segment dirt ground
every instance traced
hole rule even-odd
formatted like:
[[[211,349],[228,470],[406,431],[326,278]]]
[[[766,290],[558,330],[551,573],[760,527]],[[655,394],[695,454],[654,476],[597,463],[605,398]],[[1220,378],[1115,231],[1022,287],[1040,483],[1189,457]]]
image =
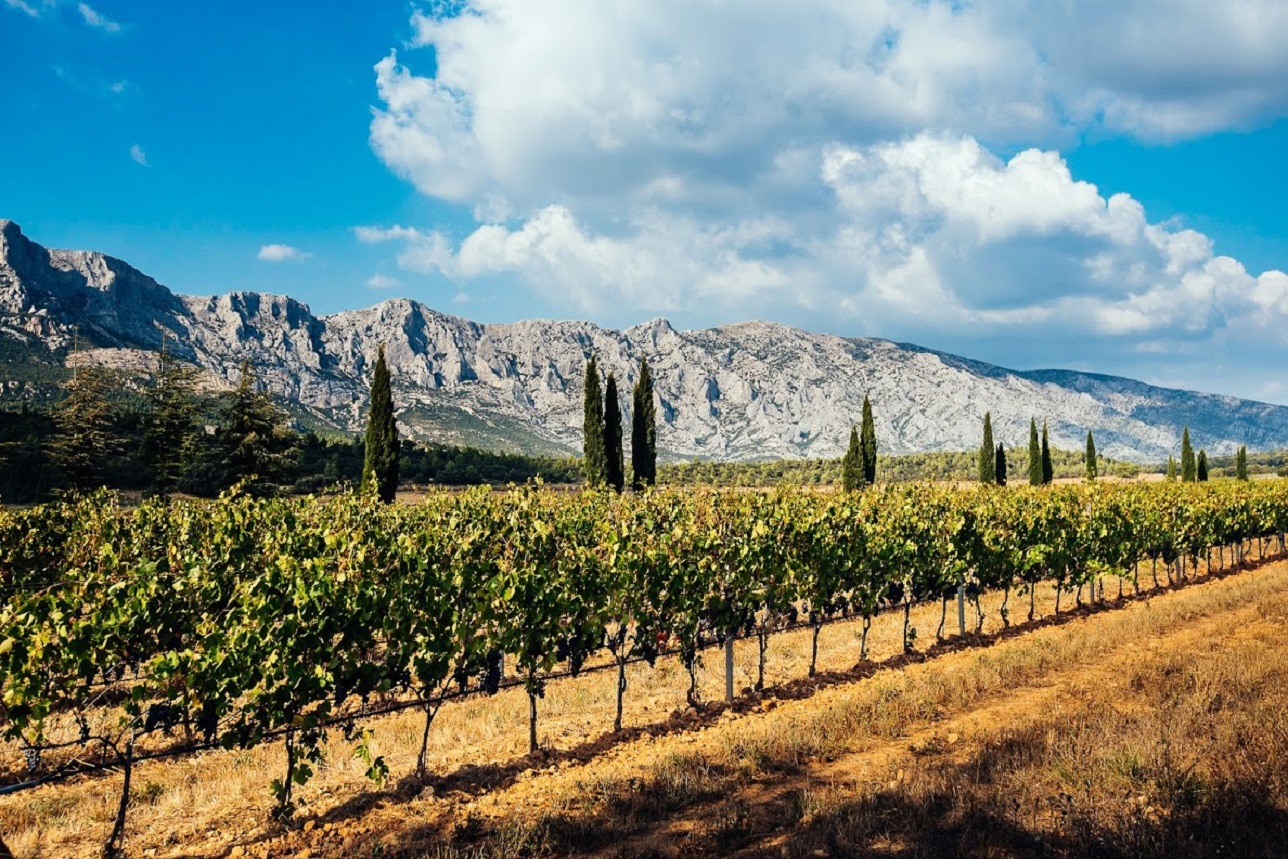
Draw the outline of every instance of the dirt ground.
[[[878,618],[869,634],[870,662],[857,664],[859,623],[829,625],[820,638],[820,674],[808,679],[809,630],[775,636],[770,643],[766,692],[754,695],[755,643],[744,642],[736,654],[738,701],[725,707],[720,654],[710,652],[700,677],[702,710],[683,710],[687,675],[674,660],[631,669],[623,733],[611,735],[614,677],[606,673],[553,683],[540,706],[541,753],[526,755],[527,699],[517,690],[444,707],[433,727],[429,781],[411,779],[421,720],[411,712],[375,721],[374,751],[386,758],[393,778],[380,790],[366,782],[350,745],[334,736],[326,762],[302,793],[305,806],[289,831],[268,822],[268,783],[282,767],[280,747],[212,753],[139,767],[127,849],[137,856],[405,857],[586,855],[597,856],[981,856],[1288,855],[1288,776],[1278,773],[1288,745],[1288,562],[1272,564],[1114,605],[1117,587],[1111,583],[1106,605],[1052,617],[1053,595],[1043,592],[1036,606],[1042,620],[1026,628],[1001,629],[998,595],[986,596],[984,634],[937,643],[938,605],[914,610],[919,650],[905,657],[898,613]],[[88,778],[0,799],[0,835],[20,858],[92,856],[107,833],[120,777]],[[1022,622],[1028,602],[1011,596],[1011,621]]]

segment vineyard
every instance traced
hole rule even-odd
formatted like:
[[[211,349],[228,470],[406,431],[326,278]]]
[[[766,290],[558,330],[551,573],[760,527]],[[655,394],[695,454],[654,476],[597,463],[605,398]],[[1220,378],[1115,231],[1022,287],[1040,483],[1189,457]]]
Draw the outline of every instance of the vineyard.
[[[425,747],[440,707],[452,698],[518,685],[527,693],[529,746],[538,748],[540,707],[547,683],[586,670],[617,672],[615,729],[621,729],[627,666],[673,653],[689,673],[688,705],[699,706],[696,667],[733,636],[753,640],[761,657],[755,685],[764,686],[764,658],[773,634],[790,627],[814,630],[843,617],[867,626],[878,612],[902,612],[904,648],[912,648],[919,633],[907,620],[915,602],[938,603],[942,636],[949,606],[961,595],[975,629],[983,625],[982,593],[1001,593],[1000,622],[1032,618],[1036,586],[1054,585],[1067,602],[1104,601],[1108,596],[1243,560],[1250,544],[1282,553],[1288,522],[1288,487],[1275,481],[961,490],[930,486],[880,486],[855,494],[660,491],[628,496],[556,493],[532,486],[501,493],[434,494],[415,506],[383,505],[359,495],[325,499],[224,498],[217,502],[148,502],[126,510],[106,494],[0,514],[0,725],[25,756],[26,770],[4,772],[8,792],[105,767],[123,772],[121,800],[106,852],[121,849],[134,766],[150,758],[282,741],[282,776],[271,785],[278,817],[291,817],[295,790],[309,780],[328,731],[343,732],[379,782],[390,772],[371,748],[367,719],[399,708],[422,713],[420,771],[426,769]],[[860,638],[854,660],[866,659],[866,639]]]

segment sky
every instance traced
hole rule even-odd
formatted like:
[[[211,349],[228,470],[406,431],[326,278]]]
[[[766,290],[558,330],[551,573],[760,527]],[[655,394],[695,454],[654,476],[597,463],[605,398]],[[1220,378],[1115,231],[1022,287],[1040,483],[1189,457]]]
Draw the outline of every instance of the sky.
[[[683,329],[761,318],[834,334],[906,341],[1018,369],[1064,367],[1288,404],[1288,4],[1280,0],[598,0],[386,0],[203,4],[116,0],[0,0],[0,217],[15,220],[45,246],[107,251],[185,294],[251,290],[290,294],[323,315],[402,296],[481,322],[573,317],[620,329],[663,315]]]

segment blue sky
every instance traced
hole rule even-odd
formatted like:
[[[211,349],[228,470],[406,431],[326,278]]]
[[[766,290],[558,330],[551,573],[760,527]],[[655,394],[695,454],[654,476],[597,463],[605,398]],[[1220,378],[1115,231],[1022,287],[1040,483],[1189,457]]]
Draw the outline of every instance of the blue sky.
[[[838,334],[892,337],[1014,367],[1071,367],[1288,403],[1288,70],[1288,8],[1279,0],[1092,0],[1074,5],[1017,0],[969,3],[910,0],[718,3],[713,0],[492,0],[204,5],[131,1],[0,0],[1,213],[46,245],[102,250],[125,259],[177,291],[203,294],[244,288],[291,294],[323,314],[403,295],[484,322],[534,317],[585,318],[620,328],[663,314],[684,328],[762,317]]]

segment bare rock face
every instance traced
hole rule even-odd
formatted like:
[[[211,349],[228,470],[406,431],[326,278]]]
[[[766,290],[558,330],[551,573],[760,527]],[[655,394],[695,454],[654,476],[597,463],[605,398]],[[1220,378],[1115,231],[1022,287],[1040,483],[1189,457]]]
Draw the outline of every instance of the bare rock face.
[[[48,250],[26,238],[14,222],[0,220],[0,337],[65,353],[74,344],[94,349],[93,360],[129,366],[142,360],[138,351],[166,347],[205,369],[210,386],[234,383],[248,360],[272,391],[340,430],[359,431],[364,418],[371,367],[381,345],[385,346],[404,430],[415,438],[542,452],[580,451],[584,363],[593,352],[603,371],[617,374],[625,424],[641,356],[647,356],[654,375],[659,446],[668,457],[737,460],[840,456],[867,395],[874,404],[878,440],[883,452],[958,450],[976,447],[985,411],[991,412],[995,437],[1008,444],[1026,444],[1030,417],[1048,421],[1055,446],[1079,448],[1089,428],[1106,456],[1154,462],[1179,449],[1181,427],[1188,425],[1195,443],[1214,453],[1288,446],[1288,408],[1212,395],[1162,389],[1125,379],[1062,371],[1018,372],[886,340],[819,335],[773,323],[751,322],[681,333],[661,318],[618,333],[583,322],[530,321],[483,326],[402,298],[321,318],[289,297],[237,291],[212,298],[180,296],[119,260],[94,252]]]

